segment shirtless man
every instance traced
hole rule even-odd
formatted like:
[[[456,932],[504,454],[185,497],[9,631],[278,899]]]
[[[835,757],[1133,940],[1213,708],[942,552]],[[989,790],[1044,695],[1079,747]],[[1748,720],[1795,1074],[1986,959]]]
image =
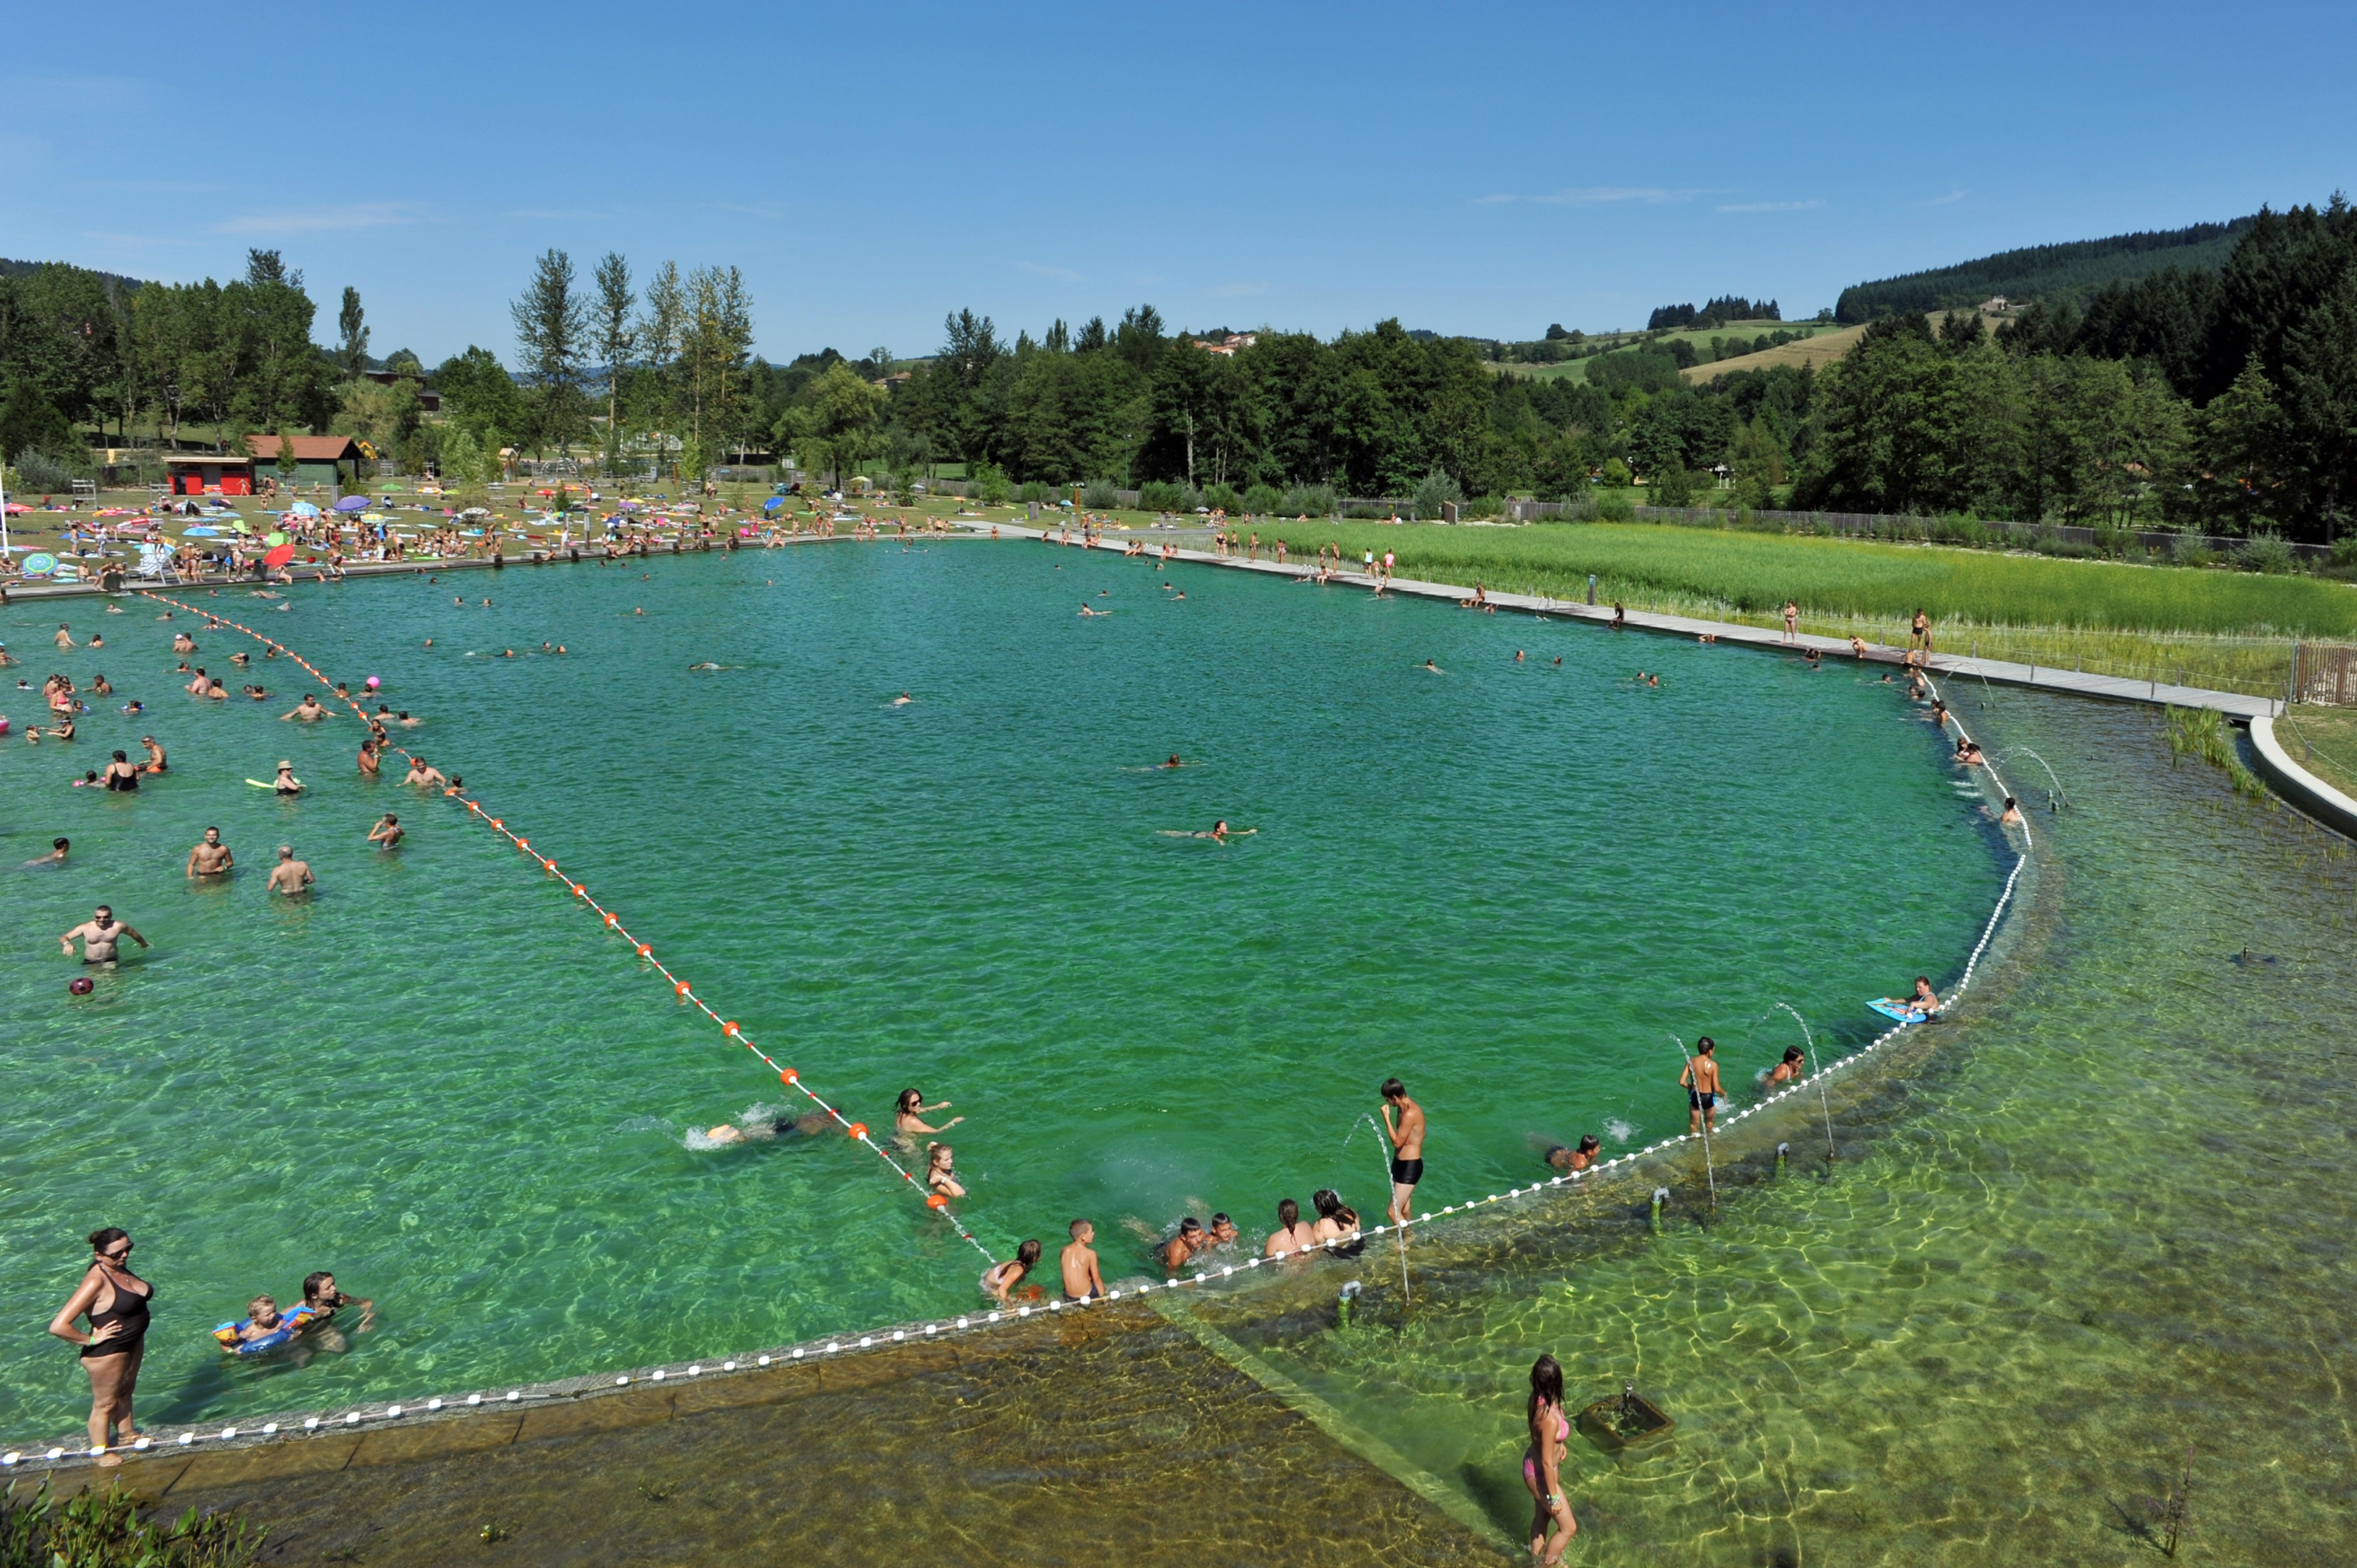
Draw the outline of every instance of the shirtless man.
[[[295,709],[281,716],[281,722],[298,719],[307,723],[331,718],[335,715],[318,702],[316,694],[307,692]]]
[[[405,835],[405,831],[399,825],[395,813],[387,812],[367,833],[367,842],[379,844],[384,849],[389,851],[396,847]]]
[[[432,789],[447,787],[448,780],[422,757],[414,757],[409,769],[402,781],[404,785],[414,785]]]
[[[22,869],[32,869],[62,865],[69,857],[70,845],[68,837],[59,837],[54,840],[52,850],[48,854],[25,862],[22,865]]]
[[[203,696],[210,683],[204,670],[200,667],[194,671],[193,678],[185,688],[190,694]]]
[[[221,842],[221,830],[216,826],[207,826],[200,842],[191,848],[186,865],[186,877],[192,880],[198,877],[224,875],[233,869],[233,853]]]
[[[1312,1228],[1300,1222],[1298,1203],[1288,1197],[1276,1206],[1280,1227],[1269,1236],[1264,1249],[1264,1256],[1272,1257],[1299,1252],[1314,1244]]]
[[[307,863],[296,858],[291,846],[280,845],[278,851],[278,863],[268,877],[267,889],[270,893],[292,896],[308,891],[314,885],[314,878]]]
[[[127,936],[146,950],[150,945],[143,936],[126,923],[115,920],[110,906],[98,906],[92,919],[70,929],[60,937],[61,948],[66,956],[71,956],[73,940],[83,940],[83,963],[88,964],[113,963],[117,961],[119,940]]]
[[[1420,1105],[1409,1097],[1401,1080],[1395,1078],[1386,1079],[1380,1090],[1383,1124],[1395,1151],[1391,1165],[1393,1197],[1387,1211],[1394,1223],[1405,1222],[1411,1216],[1413,1191],[1423,1176],[1423,1144],[1426,1133],[1426,1115]]]
[[[167,762],[165,751],[152,736],[141,736],[141,745],[145,748],[146,757],[143,770],[151,775],[160,775],[167,772]]]
[[[1097,1257],[1091,1245],[1093,1240],[1093,1225],[1084,1218],[1071,1221],[1069,1230],[1071,1240],[1060,1251],[1060,1259],[1062,1286],[1066,1299],[1077,1302],[1103,1296],[1105,1291]]]
[[[358,757],[358,770],[364,776],[376,777],[380,770],[380,752],[378,741],[372,736],[362,742]]]
[[[1697,1042],[1696,1054],[1687,1064],[1678,1081],[1689,1090],[1690,1110],[1689,1136],[1705,1128],[1715,1129],[1715,1109],[1722,1092],[1717,1065],[1715,1058],[1716,1041],[1705,1035]]]

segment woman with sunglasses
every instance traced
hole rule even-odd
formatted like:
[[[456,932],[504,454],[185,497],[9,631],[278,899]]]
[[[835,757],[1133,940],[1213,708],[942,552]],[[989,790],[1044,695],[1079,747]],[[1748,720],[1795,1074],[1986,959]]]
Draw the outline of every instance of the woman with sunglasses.
[[[109,1466],[122,1463],[113,1449],[129,1446],[135,1440],[132,1403],[155,1292],[153,1285],[133,1274],[126,1264],[134,1242],[123,1230],[106,1227],[90,1235],[93,1259],[81,1283],[49,1325],[50,1334],[81,1347],[81,1363],[91,1380],[93,1400],[88,1428],[93,1450],[103,1450],[97,1462]],[[74,1318],[87,1316],[88,1332],[75,1329]]]

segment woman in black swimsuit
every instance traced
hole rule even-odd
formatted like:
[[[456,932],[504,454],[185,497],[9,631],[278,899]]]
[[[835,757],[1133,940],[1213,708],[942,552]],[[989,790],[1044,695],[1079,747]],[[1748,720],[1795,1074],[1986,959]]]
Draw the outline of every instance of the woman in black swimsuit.
[[[81,1347],[81,1364],[91,1380],[93,1402],[88,1425],[93,1450],[128,1447],[135,1440],[132,1402],[155,1293],[153,1285],[131,1273],[126,1264],[133,1242],[123,1230],[107,1227],[90,1235],[94,1258],[81,1283],[49,1325],[49,1333]],[[112,1451],[101,1453],[98,1462],[103,1466],[120,1465],[120,1458]],[[87,1315],[88,1334],[74,1328],[74,1318]]]
[[[105,788],[110,792],[136,792],[139,787],[140,768],[129,764],[124,751],[116,750],[103,776]]]

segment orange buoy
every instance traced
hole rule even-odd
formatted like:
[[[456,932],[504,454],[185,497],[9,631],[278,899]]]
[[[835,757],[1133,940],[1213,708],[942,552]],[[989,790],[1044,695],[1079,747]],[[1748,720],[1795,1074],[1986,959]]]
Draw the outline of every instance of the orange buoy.
[[[723,1024],[724,1035],[734,1037],[740,1035],[739,1026],[737,1022],[729,1021]]]
[[[799,1075],[796,1069],[786,1069],[781,1070],[780,1075],[782,1082],[788,1085],[793,1085],[798,1082]]]
[[[619,918],[616,913],[608,911],[605,917],[606,924],[610,928],[618,925]]]
[[[848,1129],[848,1135],[856,1140],[865,1140],[867,1136],[867,1130],[864,1123],[853,1122]]]
[[[683,997],[690,993],[690,983],[683,981],[675,983],[675,993]]]
[[[640,943],[636,946],[637,954],[643,958],[651,957],[651,948],[648,944]]]
[[[938,1193],[928,1195],[926,1200],[927,1206],[931,1208],[937,1209],[945,1208],[947,1200],[945,1196]]]

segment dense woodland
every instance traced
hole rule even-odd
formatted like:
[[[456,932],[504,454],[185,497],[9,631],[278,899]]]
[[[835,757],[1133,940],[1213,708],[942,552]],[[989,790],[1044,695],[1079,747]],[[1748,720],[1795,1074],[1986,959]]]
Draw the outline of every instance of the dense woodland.
[[[137,286],[64,266],[0,276],[0,445],[16,456],[86,463],[89,427],[163,432],[197,420],[218,436],[281,426],[350,430],[414,465],[477,477],[495,470],[499,448],[662,461],[692,473],[739,455],[791,452],[810,470],[913,477],[952,461],[1010,487],[1096,481],[1154,487],[1157,499],[1297,510],[1335,494],[1403,498],[1429,511],[1444,499],[1555,498],[1639,481],[1655,503],[1948,513],[2321,540],[2337,536],[2357,484],[2357,216],[2338,199],[2247,220],[2219,268],[2162,271],[2095,289],[2084,306],[2036,305],[1989,335],[1975,312],[1887,316],[1835,367],[1739,372],[1695,387],[1680,376],[1697,358],[1683,339],[1646,340],[1587,360],[1585,378],[1538,379],[1491,371],[1482,341],[1409,332],[1394,320],[1330,338],[1267,329],[1231,354],[1206,351],[1207,334],[1170,331],[1152,306],[1007,340],[989,317],[953,312],[937,352],[917,362],[825,351],[775,367],[752,356],[752,304],[736,270],[657,268],[641,285],[616,255],[582,280],[561,252],[545,255],[513,308],[522,362],[513,368],[477,347],[420,374],[443,395],[440,420],[421,418],[413,388],[363,379],[375,361],[357,295],[346,289],[332,349],[312,344],[313,303],[274,252],[257,252],[234,283]]]
[[[2257,220],[2246,217],[2226,223],[2200,223],[2181,230],[2136,232],[2096,240],[2020,248],[1954,265],[1853,285],[1843,292],[1834,310],[1835,321],[1857,326],[1894,315],[1975,306],[1994,296],[2078,305],[2109,283],[2131,280],[2169,265],[2184,270],[2214,269],[2223,264],[2242,234]]]

